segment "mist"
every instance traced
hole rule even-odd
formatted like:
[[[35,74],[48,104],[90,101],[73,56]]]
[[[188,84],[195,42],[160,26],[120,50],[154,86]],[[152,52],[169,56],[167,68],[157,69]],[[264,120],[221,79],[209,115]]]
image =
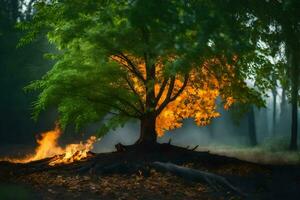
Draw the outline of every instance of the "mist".
[[[258,144],[254,147],[250,145],[247,114],[246,112],[238,121],[233,120],[230,110],[224,110],[220,104],[219,109],[221,116],[212,120],[209,125],[200,127],[196,125],[192,119],[185,119],[182,127],[165,133],[163,137],[159,137],[158,142],[163,143],[170,142],[175,145],[192,149],[198,144],[197,151],[209,151],[213,153],[235,157],[253,162],[267,163],[300,163],[300,156],[299,152],[293,153],[288,152],[288,146],[290,138],[291,115],[290,104],[282,105],[282,97],[277,94],[276,113],[276,122],[273,127],[273,98],[270,96],[266,100],[266,108],[255,108],[255,126],[257,141]],[[120,143],[127,145],[132,144],[138,139],[139,133],[139,123],[130,122],[121,128],[111,131],[106,135],[102,137],[100,141],[95,144],[93,151],[97,153],[108,152],[115,151],[115,144]],[[96,126],[90,127],[88,132],[96,131]],[[281,94],[282,89],[278,89],[278,94]]]

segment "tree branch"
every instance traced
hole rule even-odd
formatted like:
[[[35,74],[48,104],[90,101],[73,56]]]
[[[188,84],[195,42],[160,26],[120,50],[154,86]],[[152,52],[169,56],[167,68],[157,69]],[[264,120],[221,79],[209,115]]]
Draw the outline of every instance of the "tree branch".
[[[88,101],[93,103],[97,103],[105,105],[113,108],[119,111],[129,117],[135,118],[139,118],[141,116],[137,115],[130,113],[124,109],[123,110],[120,106],[110,103],[109,103],[106,101],[102,101],[98,99],[94,99],[87,96],[78,95],[72,94],[73,96],[77,96],[77,97],[86,99]],[[115,113],[109,110],[106,111],[109,112],[109,113],[117,115],[117,113]]]
[[[135,90],[134,86],[131,82],[126,76],[125,79],[130,88],[133,92],[138,98],[139,103],[142,110],[143,112],[144,110],[144,103],[143,103],[141,98],[137,91]]]
[[[138,78],[144,82],[146,81],[142,74],[141,73],[137,68],[133,62],[124,54],[121,52],[118,53],[122,56],[119,57],[124,60],[128,63],[129,66],[131,66],[132,71]]]
[[[114,104],[108,103],[105,101],[101,101],[97,99],[93,99],[86,97],[85,97],[88,101],[96,103],[98,103],[109,106],[119,111],[129,117],[135,118],[139,118],[141,116],[133,114],[128,112],[128,111],[125,110],[127,109],[123,109],[119,106]],[[111,114],[111,111],[107,111],[110,112]],[[114,114],[116,114],[115,112]]]
[[[110,57],[110,58],[123,66],[128,70],[135,75],[136,75],[133,69],[127,64],[123,63],[113,57],[115,56],[121,59],[123,60],[123,58],[117,55],[115,55],[113,56]]]
[[[170,98],[170,101],[174,101],[184,90],[187,84],[189,79],[189,75],[187,74],[186,73],[184,80],[184,82],[182,86],[174,96]]]
[[[135,112],[139,114],[138,116],[143,114],[142,111],[135,107],[135,105],[134,105],[130,102],[125,99],[120,97],[120,96],[112,94],[107,94],[107,95],[115,98],[122,104],[126,106],[128,106],[132,108]]]
[[[155,103],[156,106],[159,101],[162,95],[169,80],[169,78],[168,78],[164,79],[164,80],[160,88],[158,95],[156,96]]]
[[[175,77],[172,77],[171,80],[168,91],[167,96],[164,101],[156,111],[156,115],[159,115],[162,111],[168,104],[176,99],[184,90],[187,84],[189,79],[189,75],[187,74],[186,73],[184,80],[184,82],[182,86],[178,91],[173,97],[171,97],[175,82]]]
[[[170,101],[170,99],[172,94],[173,88],[174,90],[175,80],[175,76],[172,76],[170,82],[168,90],[167,95],[163,102],[156,111],[156,115],[159,115],[163,109],[167,106]]]

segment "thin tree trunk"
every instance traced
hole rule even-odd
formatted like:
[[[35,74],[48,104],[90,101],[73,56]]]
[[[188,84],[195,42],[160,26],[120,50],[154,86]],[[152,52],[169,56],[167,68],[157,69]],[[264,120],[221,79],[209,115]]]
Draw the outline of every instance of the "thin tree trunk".
[[[11,3],[11,9],[10,7],[11,11],[11,19],[14,24],[18,19],[20,17],[19,6],[19,1],[17,0],[11,0],[10,5]]]
[[[255,119],[254,106],[250,106],[250,110],[248,114],[248,131],[249,135],[250,145],[253,146],[257,145],[256,127],[255,123]]]
[[[284,114],[286,111],[286,106],[287,102],[286,97],[286,93],[285,88],[282,88],[281,100],[280,111],[281,109],[280,115],[280,119],[283,120],[284,118]]]
[[[274,136],[276,133],[276,117],[277,111],[276,113],[277,107],[277,93],[276,88],[277,90],[276,86],[272,91],[273,97],[273,109],[272,124],[272,132]]]
[[[290,58],[289,60],[291,65],[292,87],[291,92],[292,98],[291,102],[292,106],[292,114],[291,135],[290,146],[290,150],[297,150],[297,141],[298,123],[298,80],[299,82],[298,74],[299,72],[296,60],[297,59],[295,55],[290,54]]]

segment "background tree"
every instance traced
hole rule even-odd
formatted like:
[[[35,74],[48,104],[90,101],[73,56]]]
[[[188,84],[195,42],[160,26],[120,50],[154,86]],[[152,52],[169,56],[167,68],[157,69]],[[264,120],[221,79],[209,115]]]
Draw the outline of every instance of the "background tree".
[[[298,115],[299,91],[299,51],[300,43],[299,34],[300,28],[299,23],[300,17],[297,11],[300,6],[300,2],[296,0],[278,1],[274,0],[272,1],[257,2],[259,1],[250,2],[248,5],[251,11],[250,12],[254,14],[255,18],[253,23],[259,33],[260,37],[268,46],[270,51],[268,55],[276,58],[281,58],[281,64],[277,65],[273,65],[273,70],[263,75],[261,74],[264,80],[267,80],[271,73],[278,71],[279,73],[279,78],[283,86],[289,94],[290,98],[292,114],[290,150],[297,150]],[[279,55],[283,54],[283,56]]]
[[[34,142],[34,137],[28,137],[28,134],[33,133],[46,126],[41,123],[35,123],[30,120],[31,112],[29,108],[36,95],[35,94],[27,95],[23,92],[23,87],[29,84],[30,81],[38,78],[49,69],[49,61],[47,61],[43,58],[43,54],[50,49],[47,42],[42,37],[38,37],[36,41],[25,47],[21,48],[16,48],[20,39],[24,35],[23,31],[16,28],[16,23],[21,21],[24,22],[30,19],[32,15],[32,8],[29,7],[34,1],[12,0],[0,0],[0,82],[0,88],[1,92],[0,105],[1,116],[0,117],[0,143],[27,143]]]
[[[164,131],[179,127],[183,119],[193,117],[198,125],[204,125],[209,123],[210,119],[217,116],[215,101],[218,96],[222,97],[226,109],[235,101],[251,101],[261,104],[259,94],[256,90],[248,88],[243,80],[245,75],[237,62],[238,57],[254,49],[248,44],[249,32],[244,31],[248,21],[247,16],[239,17],[235,8],[228,8],[227,4],[217,1],[130,1],[60,1],[41,1],[36,5],[37,11],[31,24],[24,27],[30,30],[28,35],[24,40],[30,40],[41,30],[47,30],[48,39],[62,51],[57,55],[52,55],[56,60],[56,65],[42,79],[32,84],[27,88],[41,90],[39,98],[35,105],[35,116],[48,107],[53,105],[57,106],[60,114],[60,121],[63,127],[71,123],[75,123],[78,129],[89,123],[98,121],[108,114],[114,116],[101,128],[101,133],[126,122],[130,119],[139,119],[141,123],[141,132],[138,143],[155,143],[157,135],[162,135]]]
[[[273,78],[274,80],[273,79],[274,88],[272,89],[273,105],[272,121],[272,132],[274,136],[276,133],[276,124],[277,108],[277,88],[278,90],[277,85],[277,79]]]
[[[245,118],[247,119],[247,127],[248,125],[247,134],[248,142],[250,146],[255,146],[258,144],[257,139],[257,133],[256,121],[255,115],[254,104],[250,103],[246,103],[242,102],[243,103],[238,102],[240,103],[235,103],[230,110],[231,118],[236,126],[239,126],[242,119]]]
[[[257,141],[256,126],[255,119],[254,106],[252,106],[254,105],[250,106],[248,116],[248,131],[249,135],[250,143],[251,146],[255,146],[257,145]]]

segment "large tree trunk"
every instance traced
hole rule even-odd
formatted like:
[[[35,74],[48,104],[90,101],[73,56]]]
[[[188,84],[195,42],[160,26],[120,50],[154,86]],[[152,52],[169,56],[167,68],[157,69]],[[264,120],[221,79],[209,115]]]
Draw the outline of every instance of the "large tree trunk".
[[[250,106],[250,110],[248,114],[248,131],[249,135],[250,145],[253,146],[257,145],[256,127],[255,123],[255,119],[254,106]]]
[[[146,116],[142,118],[140,124],[140,137],[136,143],[139,144],[152,144],[156,143],[157,139],[157,136],[155,128],[156,120],[156,116],[153,114],[147,114],[149,115],[144,115]]]
[[[297,150],[297,140],[298,122],[298,83],[299,79],[298,76],[299,72],[298,67],[296,60],[295,52],[294,51],[292,56],[292,54],[290,54],[290,58],[289,60],[291,65],[291,69],[292,75],[291,73],[292,83],[292,90],[291,92],[292,98],[291,102],[292,106],[292,122],[291,133],[290,150]]]

